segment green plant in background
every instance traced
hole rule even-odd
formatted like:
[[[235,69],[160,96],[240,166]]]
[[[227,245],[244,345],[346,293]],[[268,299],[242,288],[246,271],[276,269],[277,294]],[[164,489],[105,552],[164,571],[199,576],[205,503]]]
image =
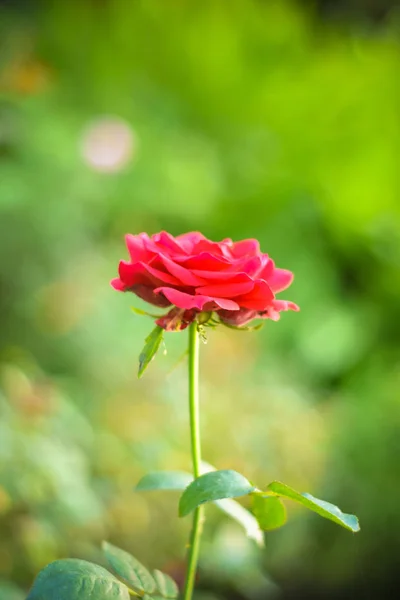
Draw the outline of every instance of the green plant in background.
[[[276,294],[289,287],[293,278],[292,272],[276,267],[272,259],[260,251],[258,240],[250,239],[234,243],[230,238],[214,243],[196,231],[176,237],[164,232],[150,237],[146,234],[125,237],[131,261],[120,261],[118,278],[111,283],[116,290],[131,292],[160,309],[168,308],[168,313],[157,315],[143,312],[156,319],[156,327],[147,338],[139,360],[138,374],[140,378],[162,344],[164,331],[180,331],[188,328],[188,389],[193,476],[184,472],[162,472],[145,475],[136,487],[137,491],[160,490],[183,490],[179,503],[179,517],[193,515],[183,596],[183,600],[191,600],[195,584],[202,528],[204,519],[203,504],[248,496],[252,501],[252,510],[261,532],[280,528],[286,521],[286,511],[281,498],[288,498],[353,532],[359,531],[358,518],[344,513],[338,507],[305,493],[300,493],[282,482],[274,481],[261,490],[235,470],[212,470],[202,474],[200,429],[199,374],[199,338],[206,340],[207,329],[223,325],[240,330],[250,329],[247,325],[255,319],[279,320],[281,311],[300,309],[292,302],[275,298]],[[50,564],[39,574],[27,600],[83,600],[94,597],[100,600],[126,600],[130,595],[148,600],[174,599],[178,597],[178,587],[170,576],[157,570],[152,573],[130,554],[104,541],[103,553],[115,577],[98,565],[80,560],[61,560]]]

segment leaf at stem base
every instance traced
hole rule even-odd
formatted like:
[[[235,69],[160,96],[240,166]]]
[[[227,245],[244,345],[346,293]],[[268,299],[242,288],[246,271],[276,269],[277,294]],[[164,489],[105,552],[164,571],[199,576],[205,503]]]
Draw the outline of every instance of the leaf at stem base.
[[[233,498],[247,495],[254,491],[255,487],[242,475],[232,470],[221,470],[207,473],[194,480],[185,490],[180,499],[179,506],[179,516],[183,517],[187,515],[200,505],[204,503],[227,498]]]
[[[145,475],[138,483],[135,489],[137,491],[153,491],[157,490],[172,491],[183,491],[193,480],[193,476],[189,473],[182,471],[160,471],[156,472],[152,472]]]
[[[265,531],[270,531],[279,528],[285,524],[287,520],[286,508],[279,497],[275,496],[259,494],[253,494],[252,505],[252,511],[258,522],[261,529]]]
[[[285,497],[293,500],[299,503],[323,517],[330,520],[343,527],[353,532],[358,532],[360,528],[358,520],[355,515],[343,513],[338,507],[330,503],[314,497],[311,494],[298,492],[292,488],[278,481],[275,481],[268,485],[267,490],[272,492],[279,496]]]

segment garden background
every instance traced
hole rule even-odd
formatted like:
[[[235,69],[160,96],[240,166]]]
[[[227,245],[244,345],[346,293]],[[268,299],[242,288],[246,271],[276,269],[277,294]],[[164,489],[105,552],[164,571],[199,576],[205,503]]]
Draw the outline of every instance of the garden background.
[[[131,312],[130,306],[144,306],[134,296],[115,293],[109,285],[120,258],[126,258],[123,234],[166,230],[174,234],[198,229],[212,239],[256,237],[279,266],[295,271],[295,282],[285,296],[301,305],[301,313],[284,313],[279,323],[267,322],[261,332],[244,333],[218,328],[201,349],[203,457],[219,468],[234,468],[260,484],[277,479],[330,501],[359,516],[362,530],[357,536],[290,504],[288,525],[266,536],[266,550],[260,551],[229,518],[208,507],[197,600],[238,600],[310,598],[383,598],[400,585],[398,565],[400,527],[399,430],[400,339],[399,16],[395,1],[303,2],[144,0],[78,0],[41,2],[1,2],[0,7],[0,600],[23,600],[35,575],[48,561],[70,556],[101,562],[99,544],[105,538],[180,579],[190,519],[178,520],[176,494],[138,495],[133,486],[147,470],[190,468],[185,366],[179,359],[186,345],[186,333],[166,335],[167,355],[160,354],[140,382],[136,379],[137,358],[152,322]]]

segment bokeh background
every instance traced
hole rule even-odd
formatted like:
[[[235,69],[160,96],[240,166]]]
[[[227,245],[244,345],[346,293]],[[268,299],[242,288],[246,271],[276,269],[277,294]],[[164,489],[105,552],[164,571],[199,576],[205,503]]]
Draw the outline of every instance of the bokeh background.
[[[190,468],[186,397],[185,334],[167,334],[166,347],[141,381],[136,380],[137,356],[153,323],[129,310],[141,302],[108,287],[120,258],[126,258],[123,234],[167,230],[173,234],[198,229],[212,239],[256,237],[278,265],[295,271],[295,282],[285,296],[301,305],[301,313],[287,313],[255,334],[217,329],[201,349],[204,457],[219,468],[234,468],[261,485],[277,478],[358,514],[363,529],[356,536],[291,504],[287,526],[266,536],[265,551],[246,538],[239,526],[210,506],[205,531],[197,600],[240,600],[310,598],[384,598],[399,586],[400,468],[400,321],[399,72],[399,8],[389,0],[290,2],[251,0],[96,0],[1,2],[0,29],[0,600],[23,600],[37,571],[54,559],[70,556],[101,562],[99,543],[105,538],[137,555],[142,561],[182,578],[185,545],[191,523],[178,519],[176,494],[138,495],[132,486],[148,470]]]

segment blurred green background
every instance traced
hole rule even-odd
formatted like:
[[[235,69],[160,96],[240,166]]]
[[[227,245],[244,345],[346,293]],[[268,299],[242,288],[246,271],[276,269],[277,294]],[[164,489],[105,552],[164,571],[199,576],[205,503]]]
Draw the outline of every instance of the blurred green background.
[[[152,322],[129,311],[141,303],[134,297],[115,293],[109,285],[120,258],[126,258],[123,234],[167,230],[173,234],[198,229],[212,239],[255,237],[280,266],[295,271],[295,281],[284,297],[300,304],[301,313],[284,313],[279,323],[268,322],[261,332],[249,334],[217,329],[201,349],[204,457],[219,468],[234,468],[262,485],[277,478],[359,515],[362,531],[356,536],[290,504],[288,525],[267,535],[263,552],[212,505],[208,510],[197,599],[383,598],[399,582],[400,490],[399,467],[400,445],[400,323],[399,72],[398,14],[395,1],[301,2],[145,0],[74,0],[1,3],[0,16],[0,600],[22,600],[37,571],[53,559],[70,556],[100,561],[99,544],[104,537],[137,555],[147,565],[165,569],[181,580],[189,520],[178,520],[176,495],[135,495],[133,485],[148,470],[190,468],[185,363],[177,364],[186,344],[186,334],[167,334],[167,354],[159,356],[141,381],[136,380],[137,357]]]

